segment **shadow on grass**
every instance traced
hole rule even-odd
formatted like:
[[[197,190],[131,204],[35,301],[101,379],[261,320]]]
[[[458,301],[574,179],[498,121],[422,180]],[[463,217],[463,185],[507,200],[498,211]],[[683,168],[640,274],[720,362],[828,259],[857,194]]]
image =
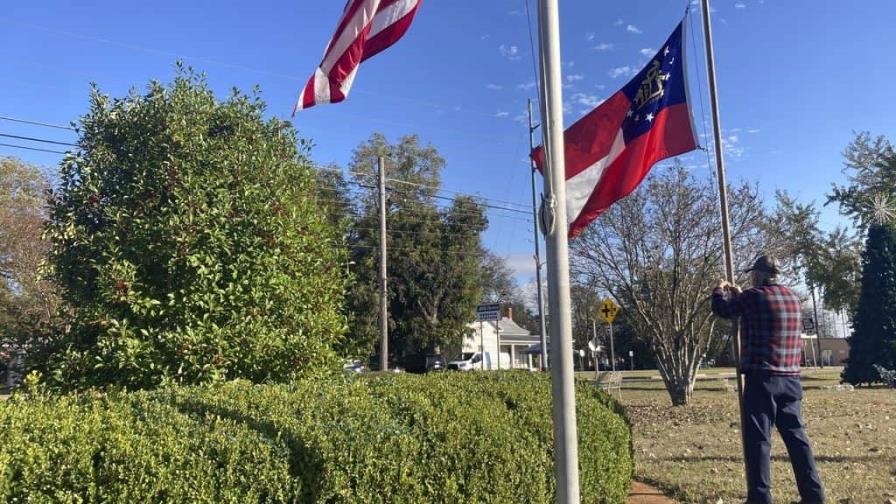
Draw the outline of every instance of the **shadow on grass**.
[[[662,461],[696,463],[701,462],[730,462],[743,463],[743,456],[727,455],[708,455],[706,456],[681,456],[659,457],[656,459]],[[885,462],[893,457],[888,457],[883,454],[877,455],[841,456],[815,455],[816,462],[831,463],[866,462]],[[790,461],[789,457],[782,455],[775,455],[771,457],[773,461],[786,462]]]

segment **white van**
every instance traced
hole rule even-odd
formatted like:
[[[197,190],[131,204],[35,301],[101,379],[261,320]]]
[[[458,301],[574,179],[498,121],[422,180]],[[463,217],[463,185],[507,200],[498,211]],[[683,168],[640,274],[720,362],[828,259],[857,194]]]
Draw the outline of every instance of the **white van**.
[[[469,371],[484,370],[509,370],[511,367],[511,359],[509,353],[503,352],[499,355],[500,364],[494,357],[490,351],[483,354],[479,352],[466,352],[459,355],[453,360],[448,363],[447,368],[450,370]]]

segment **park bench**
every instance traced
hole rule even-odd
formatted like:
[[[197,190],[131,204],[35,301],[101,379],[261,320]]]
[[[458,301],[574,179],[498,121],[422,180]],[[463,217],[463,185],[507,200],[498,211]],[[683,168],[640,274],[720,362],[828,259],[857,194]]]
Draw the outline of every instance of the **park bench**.
[[[722,384],[723,389],[727,392],[730,393],[736,392],[737,388],[735,384],[732,384],[728,377],[721,377],[720,380]]]
[[[618,391],[620,398],[621,396],[621,390],[622,376],[621,372],[617,372],[607,372],[602,374],[597,380],[596,384],[600,389],[610,393],[614,390]]]

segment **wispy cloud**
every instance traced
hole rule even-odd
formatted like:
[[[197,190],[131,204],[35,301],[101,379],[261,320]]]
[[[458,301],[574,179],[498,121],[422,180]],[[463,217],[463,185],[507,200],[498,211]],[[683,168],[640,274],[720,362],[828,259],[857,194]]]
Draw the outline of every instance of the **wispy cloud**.
[[[515,16],[522,16],[525,14],[520,10],[510,10],[512,11],[508,11],[508,15]]]
[[[501,85],[496,84],[492,83],[490,83],[486,85],[486,88],[490,90],[501,90],[505,88]]]
[[[500,54],[507,59],[511,61],[517,61],[521,59],[518,46],[513,45],[509,45],[501,44],[498,49]]]
[[[499,118],[504,118],[509,116],[509,112],[503,111],[499,111],[495,113],[494,117]]]
[[[593,47],[593,50],[602,52],[611,50],[614,48],[614,44],[605,42],[601,42]]]
[[[537,86],[535,81],[531,81],[517,85],[517,88],[521,90],[526,91],[533,89]]]
[[[590,108],[594,108],[605,100],[599,98],[598,96],[585,93],[574,93],[571,97],[574,103]]]
[[[585,40],[589,42],[594,40],[596,34],[593,32],[587,32],[585,36]]]
[[[640,34],[644,32],[634,25],[630,24],[629,23],[626,27],[626,31],[630,33],[636,34]]]
[[[747,7],[745,3],[743,2],[736,2],[733,6],[737,9],[744,9]]]
[[[623,19],[621,18],[619,18],[614,22],[614,26],[622,26],[624,23]]]
[[[747,133],[754,134],[759,133],[761,130],[757,128],[753,129],[749,129],[745,131],[747,131]]]
[[[625,66],[615,67],[608,72],[608,74],[611,78],[626,77],[632,77],[637,74],[637,69],[630,67],[632,66]]]
[[[567,74],[565,79],[569,82],[573,82],[583,80],[584,78],[585,77],[581,74]]]
[[[480,40],[483,41],[489,38],[491,36],[488,34],[483,34],[480,36]]]
[[[722,143],[725,154],[731,158],[738,159],[742,157],[744,152],[744,147],[740,143],[739,135],[728,135],[727,137],[723,137]]]
[[[648,57],[652,56],[656,54],[656,50],[651,48],[643,48],[638,52],[642,55]]]

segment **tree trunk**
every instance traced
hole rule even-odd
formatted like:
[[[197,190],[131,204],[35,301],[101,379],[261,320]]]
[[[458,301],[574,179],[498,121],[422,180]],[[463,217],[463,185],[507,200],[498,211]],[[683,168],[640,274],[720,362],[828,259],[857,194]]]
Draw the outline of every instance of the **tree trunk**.
[[[676,376],[670,376],[667,385],[667,390],[670,396],[673,406],[684,406],[688,405],[692,397],[694,389],[694,382],[692,378],[687,376],[679,376],[676,372]]]

